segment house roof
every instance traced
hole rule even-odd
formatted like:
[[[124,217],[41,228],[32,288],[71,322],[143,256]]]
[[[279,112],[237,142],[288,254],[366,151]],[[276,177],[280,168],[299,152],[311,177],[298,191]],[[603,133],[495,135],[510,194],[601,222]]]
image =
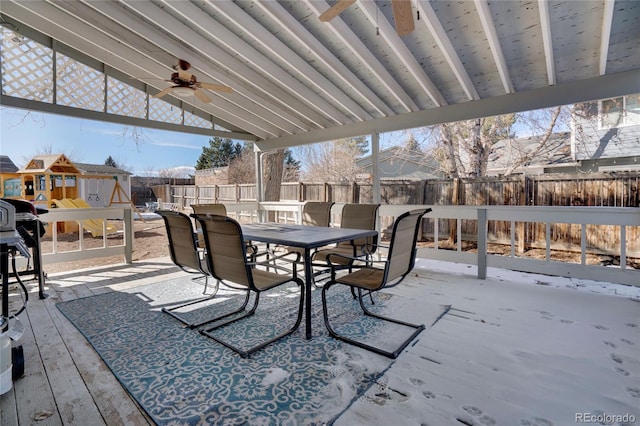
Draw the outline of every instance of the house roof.
[[[18,168],[8,156],[4,155],[0,155],[0,173],[14,173],[18,171]]]
[[[558,164],[565,164],[574,162],[571,152],[571,132],[560,132],[550,135],[544,146],[538,149],[543,136],[531,136],[517,139],[513,138],[500,140],[493,146],[491,155],[489,159],[488,166],[488,170],[504,170],[511,167],[525,157],[531,157],[520,167],[544,166]]]
[[[75,165],[85,174],[93,174],[116,175],[131,175],[132,173],[122,169],[112,166],[95,164],[81,163],[75,163]]]
[[[2,0],[2,23],[7,30],[24,34],[60,51],[58,57],[78,58],[95,69],[152,95],[166,88],[179,58],[188,61],[197,80],[232,87],[232,93],[201,89],[213,102],[203,103],[198,98],[167,95],[162,100],[214,123],[214,129],[183,128],[189,131],[255,141],[258,148],[264,150],[479,117],[612,97],[640,91],[640,2],[631,0],[535,1],[411,1],[415,30],[401,37],[395,31],[390,1],[357,1],[330,22],[320,22],[319,15],[331,6],[325,1],[305,0],[178,2],[144,0],[59,2]],[[160,121],[90,110],[81,110],[26,97],[6,86],[0,97],[3,105],[152,126]],[[38,79],[34,73],[26,71],[25,79]],[[105,85],[96,84],[95,90],[103,90]]]
[[[378,163],[396,163],[397,167],[391,176],[380,172],[380,179],[387,180],[413,180],[436,179],[440,177],[440,167],[435,159],[421,151],[409,149],[399,146],[394,146],[381,150],[378,154]],[[358,168],[366,170],[372,167],[372,156],[368,155],[357,160],[356,164]]]

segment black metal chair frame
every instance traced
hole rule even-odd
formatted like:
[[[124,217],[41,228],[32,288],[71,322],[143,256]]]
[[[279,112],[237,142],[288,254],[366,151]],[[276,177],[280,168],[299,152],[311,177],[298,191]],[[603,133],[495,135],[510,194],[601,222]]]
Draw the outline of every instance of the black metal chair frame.
[[[271,264],[273,257],[263,262],[253,262],[247,260],[246,245],[241,243],[244,260],[244,271],[248,283],[246,296],[240,307],[232,311],[208,320],[207,323],[219,321],[237,314],[241,315],[216,325],[210,328],[200,330],[200,333],[234,351],[244,358],[248,358],[253,353],[286,336],[291,334],[297,330],[301,322],[302,318],[305,290],[304,283],[297,275],[296,263],[299,259],[292,261],[292,275],[278,275],[283,278],[277,283],[264,290],[257,287],[254,280],[254,267],[261,266],[268,268],[277,268],[286,269]],[[261,293],[291,281],[295,282],[300,288],[300,297],[296,321],[293,327],[249,349],[244,350],[214,335],[213,331],[254,315],[258,306]],[[240,224],[231,218],[211,215],[203,216],[195,215],[196,220],[198,220],[203,231],[209,269],[214,277],[229,286],[228,280],[217,274],[213,253],[212,241],[209,237],[209,221],[222,221],[231,223],[236,227],[239,237],[239,241],[244,241]],[[255,292],[256,296],[250,309],[246,310],[250,297],[251,292]],[[269,273],[274,276],[279,274]],[[284,258],[285,254],[278,258]]]
[[[424,324],[414,324],[374,313],[367,308],[363,301],[363,288],[349,284],[338,282],[336,278],[337,266],[342,269],[344,265],[335,265],[331,263],[331,258],[337,257],[348,258],[339,254],[335,254],[330,257],[329,261],[331,268],[331,279],[322,287],[322,298],[324,322],[329,333],[332,337],[374,352],[387,357],[395,359],[407,346],[416,337],[425,329]],[[330,323],[327,305],[327,293],[334,284],[350,285],[351,289],[356,289],[358,294],[357,299],[364,314],[368,316],[414,329],[413,333],[395,349],[390,351],[347,337],[336,332]],[[383,277],[380,284],[377,288],[366,288],[365,290],[373,292],[399,284],[409,273],[415,265],[416,247],[417,237],[422,217],[432,209],[409,211],[398,217],[394,223],[389,252],[389,256],[386,261],[369,261],[363,268],[372,268],[374,263],[384,263]],[[398,225],[404,220],[409,220],[412,215],[417,217],[413,237],[411,257],[408,267],[403,274],[387,283],[390,266],[393,261],[393,251]],[[354,265],[353,268],[361,269]]]

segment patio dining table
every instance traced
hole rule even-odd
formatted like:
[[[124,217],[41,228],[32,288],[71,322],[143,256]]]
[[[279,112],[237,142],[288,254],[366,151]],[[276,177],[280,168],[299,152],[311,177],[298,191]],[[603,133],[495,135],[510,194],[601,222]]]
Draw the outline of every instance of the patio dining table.
[[[280,244],[304,249],[305,295],[305,324],[306,340],[311,339],[312,335],[311,322],[311,292],[313,280],[311,261],[311,250],[317,248],[331,244],[363,238],[377,236],[377,231],[373,230],[311,226],[303,225],[272,223],[264,223],[242,224],[243,239],[271,244]]]

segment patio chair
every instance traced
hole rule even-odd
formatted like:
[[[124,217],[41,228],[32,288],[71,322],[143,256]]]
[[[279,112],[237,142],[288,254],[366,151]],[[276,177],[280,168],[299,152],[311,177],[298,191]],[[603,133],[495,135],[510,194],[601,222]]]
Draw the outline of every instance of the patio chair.
[[[209,204],[190,204],[194,215],[210,215],[227,216],[227,211],[225,205],[221,203],[213,203]],[[198,240],[198,246],[203,249],[205,248],[204,238],[200,224],[196,219],[196,232]],[[250,242],[247,242],[247,254],[254,262],[258,254],[258,248]]]
[[[203,292],[206,296],[169,308],[162,308],[162,311],[170,315],[190,328],[194,328],[203,324],[201,323],[195,323],[191,322],[175,311],[181,308],[199,303],[213,298],[217,292],[220,284],[217,280],[212,293],[207,295],[208,279],[210,275],[206,260],[203,254],[203,250],[198,249],[197,242],[191,219],[183,213],[171,210],[155,210],[162,218],[166,228],[169,245],[169,251],[172,262],[181,269],[186,272],[200,275],[192,279],[205,279],[204,291]]]
[[[222,216],[227,216],[227,211],[225,205],[221,203],[212,203],[210,204],[192,204],[190,205],[195,215],[203,215],[210,214]],[[200,225],[198,221],[195,222],[198,239],[198,246],[204,249],[205,245],[204,242],[204,238],[202,234]]]
[[[310,226],[329,227],[331,216],[331,209],[334,204],[333,202],[308,201],[303,206],[301,218],[301,224]],[[287,246],[276,246],[271,251],[272,254],[282,251],[289,254],[299,255],[301,264],[303,260],[304,249]]]
[[[206,251],[209,269],[214,277],[226,284],[247,289],[247,293],[241,306],[237,309],[209,321],[216,321],[237,314],[241,315],[200,332],[246,358],[256,351],[296,331],[301,322],[304,298],[304,283],[297,275],[296,263],[293,261],[293,272],[289,274],[280,274],[260,269],[256,266],[262,265],[274,268],[268,261],[261,263],[252,262],[247,259],[247,247],[244,240],[240,224],[232,218],[212,215],[203,216],[195,215],[204,232]],[[253,315],[257,310],[261,293],[293,281],[300,287],[300,296],[297,317],[294,325],[285,331],[249,349],[244,350],[229,342],[214,335],[213,331]],[[255,298],[252,306],[246,311],[251,292],[255,293]],[[276,317],[269,320],[280,323]]]
[[[394,224],[386,261],[371,261],[366,265],[352,267],[357,270],[342,276],[336,276],[336,266],[341,267],[345,260],[343,255],[333,254],[328,258],[331,266],[331,279],[322,287],[322,298],[324,322],[329,334],[333,337],[385,356],[395,359],[414,338],[426,327],[422,324],[413,324],[377,314],[366,308],[362,296],[362,291],[376,292],[399,284],[413,268],[415,263],[416,247],[417,236],[422,217],[432,209],[409,211],[398,217]],[[357,300],[365,315],[389,322],[408,327],[415,331],[395,349],[390,351],[338,334],[330,324],[327,299],[327,295],[330,289],[337,284],[345,285],[357,290],[358,294]]]
[[[369,260],[376,250],[377,242],[377,237],[370,237],[357,240],[344,242],[331,247],[317,249],[312,258],[312,266],[324,268],[314,274],[314,278],[327,272],[328,260],[329,256],[336,254],[344,256],[335,260],[334,265],[338,262],[343,262],[342,267],[349,270],[355,260]],[[379,208],[379,204],[364,204],[350,203],[344,205],[341,216],[340,228],[368,229],[374,230],[376,226],[377,214]]]

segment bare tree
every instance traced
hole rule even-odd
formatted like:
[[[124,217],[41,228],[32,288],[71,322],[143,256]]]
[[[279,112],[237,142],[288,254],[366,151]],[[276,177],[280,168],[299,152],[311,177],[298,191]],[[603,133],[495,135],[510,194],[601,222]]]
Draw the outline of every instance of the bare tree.
[[[561,116],[565,115],[565,120],[568,115],[568,109],[560,106],[550,109],[532,111],[528,114],[522,114],[518,117],[520,122],[528,127],[530,134],[535,135],[540,135],[533,149],[519,150],[518,155],[513,157],[504,173],[506,175],[510,175],[518,168],[529,163],[541,154],[548,146],[549,141]]]
[[[239,184],[248,183],[255,183],[255,157],[253,151],[250,149],[244,149],[241,154],[230,162],[228,172],[228,177],[229,183],[235,183]]]
[[[504,140],[514,141],[516,137],[524,135],[535,136],[530,142],[536,145],[521,149],[514,148],[509,161],[509,165],[503,174],[508,175],[513,173],[519,168],[528,164],[547,148],[550,139],[560,125],[568,126],[571,111],[566,107],[556,107],[556,108],[531,111],[525,113],[488,117],[472,120],[448,123],[425,128],[413,129],[412,133],[425,154],[423,161],[436,158],[443,172],[450,177],[478,177],[486,175],[489,161],[497,142]],[[517,126],[520,135],[514,133]]]
[[[361,142],[362,138],[348,138],[334,141],[321,143],[307,146],[304,150],[307,168],[303,174],[303,178],[308,181],[323,182],[351,182],[356,180],[357,175],[360,171],[355,162],[357,158],[362,156],[363,152],[363,148]]]

